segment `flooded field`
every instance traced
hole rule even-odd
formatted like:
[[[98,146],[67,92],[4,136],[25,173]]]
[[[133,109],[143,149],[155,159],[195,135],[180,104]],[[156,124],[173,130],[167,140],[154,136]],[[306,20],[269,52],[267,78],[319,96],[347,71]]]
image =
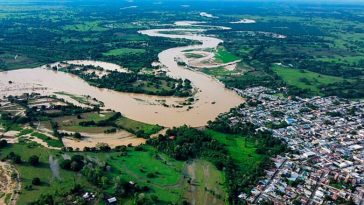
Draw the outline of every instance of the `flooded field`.
[[[189,109],[185,107],[179,108],[162,106],[160,102],[166,102],[166,104],[175,104],[183,99],[176,97],[166,97],[127,93],[118,92],[106,89],[102,89],[91,86],[86,82],[76,76],[61,72],[45,69],[45,66],[33,69],[25,69],[3,72],[0,73],[0,96],[14,95],[21,94],[25,92],[37,92],[45,95],[57,92],[65,92],[77,95],[88,95],[105,103],[105,108],[109,108],[122,113],[129,118],[143,122],[162,125],[167,127],[178,126],[185,124],[196,127],[202,126],[206,125],[207,121],[212,120],[219,114],[227,111],[231,108],[238,105],[244,100],[234,92],[225,88],[223,84],[211,77],[199,72],[193,71],[177,65],[176,59],[185,59],[183,51],[190,49],[205,49],[217,47],[221,40],[213,37],[191,34],[192,31],[200,33],[201,29],[159,29],[157,30],[150,30],[140,31],[141,34],[169,38],[181,38],[199,41],[203,44],[184,47],[173,48],[164,51],[159,54],[159,61],[166,69],[169,76],[177,78],[189,79],[198,90],[195,97],[198,101],[193,104],[193,108]],[[83,60],[85,61],[71,61],[74,63],[80,64],[101,66],[108,70],[119,70],[124,69],[119,66],[109,63]],[[166,34],[162,32],[179,32],[182,34]]]

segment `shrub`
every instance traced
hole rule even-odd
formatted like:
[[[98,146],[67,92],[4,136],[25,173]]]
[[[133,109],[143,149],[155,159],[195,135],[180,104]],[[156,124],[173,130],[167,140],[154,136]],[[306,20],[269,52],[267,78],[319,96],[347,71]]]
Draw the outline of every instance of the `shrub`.
[[[61,160],[60,167],[63,169],[70,170],[71,160],[67,159],[62,161]]]
[[[39,157],[35,155],[31,155],[33,156],[30,156],[28,161],[30,165],[34,166],[38,166],[40,164],[39,159]]]
[[[21,162],[21,157],[13,152],[11,152],[7,155],[6,159],[10,160],[14,163],[16,164],[20,164],[22,161]]]
[[[78,139],[82,139],[83,136],[78,132],[77,131],[74,135],[74,137]]]
[[[5,140],[0,140],[0,148],[3,148],[7,146],[7,141]]]
[[[35,185],[40,185],[41,183],[41,182],[40,178],[36,177],[32,179],[32,184]]]

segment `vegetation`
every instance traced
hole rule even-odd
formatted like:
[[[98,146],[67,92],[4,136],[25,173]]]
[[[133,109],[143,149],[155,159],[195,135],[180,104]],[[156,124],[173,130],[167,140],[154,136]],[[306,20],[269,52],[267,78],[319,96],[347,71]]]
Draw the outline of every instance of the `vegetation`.
[[[39,157],[35,155],[33,155],[29,157],[28,163],[32,165],[33,166],[38,166],[40,164],[39,159]]]
[[[121,128],[130,132],[138,136],[139,137],[149,137],[150,135],[158,133],[159,131],[163,129],[164,128],[158,125],[152,125],[140,122],[124,117],[120,117],[116,122],[117,125],[121,127]]]
[[[141,55],[145,53],[145,49],[138,49],[124,48],[120,48],[118,49],[114,49],[107,52],[102,55],[107,56],[120,56],[137,55]]]
[[[217,61],[221,61],[223,63],[228,63],[233,62],[239,60],[239,58],[233,54],[227,51],[225,48],[219,47],[216,52],[215,57]]]
[[[189,80],[173,79],[162,74],[157,76],[144,74],[141,69],[151,69],[151,63],[158,59],[158,53],[166,49],[196,43],[187,40],[152,37],[139,34],[139,30],[155,28],[186,18],[197,21],[205,21],[208,25],[231,27],[231,29],[209,29],[204,33],[224,40],[216,50],[216,60],[225,63],[241,60],[233,71],[222,68],[205,69],[201,71],[219,78],[227,87],[243,89],[254,86],[264,86],[273,88],[286,87],[285,95],[309,96],[316,95],[335,95],[348,98],[364,98],[364,92],[364,27],[363,6],[354,6],[345,4],[324,6],[309,3],[298,6],[294,4],[268,4],[264,5],[238,1],[225,4],[210,2],[204,6],[204,10],[220,17],[211,19],[201,17],[193,10],[179,6],[174,2],[164,2],[162,6],[152,1],[134,2],[116,1],[101,4],[97,1],[62,1],[62,6],[58,3],[39,1],[28,3],[0,2],[0,71],[29,67],[33,67],[58,61],[77,59],[99,60],[118,64],[129,69],[124,73],[112,71],[101,77],[97,75],[98,68],[83,66],[79,69],[60,69],[78,76],[94,86],[125,92],[145,93],[154,95],[187,97],[193,94]],[[272,137],[271,133],[258,131],[252,123],[226,124],[228,115],[222,114],[215,121],[209,122],[207,128],[199,130],[185,126],[169,129],[166,134],[147,140],[148,144],[135,147],[119,146],[114,149],[103,143],[95,147],[86,147],[82,152],[63,147],[62,137],[71,136],[82,140],[82,133],[109,133],[124,129],[138,136],[147,138],[163,129],[157,125],[150,125],[129,119],[119,113],[111,111],[102,112],[99,104],[84,108],[67,103],[53,97],[48,99],[61,103],[50,106],[32,106],[32,99],[9,96],[8,100],[25,113],[17,115],[0,107],[0,124],[4,131],[19,131],[17,137],[20,143],[12,144],[0,139],[0,156],[2,160],[13,164],[19,173],[22,184],[18,204],[105,204],[108,197],[116,197],[119,204],[185,204],[192,201],[205,202],[215,201],[222,203],[242,204],[237,195],[249,192],[272,164],[270,157],[289,151],[283,141]],[[257,22],[249,24],[231,24],[230,22],[247,17]],[[83,104],[89,103],[89,99],[65,93],[57,93],[66,95]],[[288,125],[284,121],[268,123],[267,127],[277,129]],[[52,137],[36,129],[39,123],[53,131]],[[330,185],[338,188],[351,186],[339,181],[330,181]],[[87,192],[95,193],[95,198],[86,202],[82,196]],[[58,150],[50,149],[30,140],[40,140],[51,147],[62,148]],[[189,1],[190,8],[199,8],[200,2]],[[188,58],[202,58],[199,54],[185,53]],[[318,108],[309,104],[299,112]],[[248,101],[244,106],[257,106],[259,102]],[[283,116],[279,111],[269,111],[276,117]],[[341,112],[327,112],[331,116],[341,116]],[[193,196],[189,190],[193,185],[195,192]],[[236,109],[231,109],[232,114],[237,114]],[[73,134],[62,133],[62,129]]]
[[[44,134],[36,132],[34,132],[30,135],[40,139],[48,144],[48,146],[53,147],[62,147],[64,146],[62,140],[58,139],[55,139]]]
[[[75,106],[72,104],[63,102],[63,101],[54,97],[34,96],[29,96],[27,98],[19,100],[17,96],[8,98],[15,105],[21,106],[25,111],[25,116],[21,117],[7,113],[2,114],[0,120],[6,130],[15,130],[19,131],[18,137],[24,137],[37,138],[45,143],[50,147],[57,148],[61,148],[64,146],[62,140],[63,136],[72,136],[77,139],[82,139],[84,136],[80,133],[98,134],[103,133],[107,134],[116,132],[121,129],[122,129],[134,134],[139,137],[148,138],[152,135],[160,131],[163,127],[156,125],[152,125],[132,120],[121,115],[121,113],[110,111],[101,111],[97,104],[92,108],[83,108]],[[65,103],[62,105],[58,104],[48,108],[44,106],[37,109],[37,106],[31,107],[30,104],[34,101],[45,99],[46,98],[52,105],[52,102],[60,102]],[[34,132],[36,123],[50,130],[53,130],[53,136],[39,131]],[[30,125],[33,129],[30,129],[25,125]]]
[[[260,176],[264,176],[264,170],[271,165],[270,157],[285,151],[286,147],[281,141],[272,137],[270,133],[259,133],[255,134],[251,133],[249,137],[242,137],[238,135],[231,135],[209,130],[204,132],[185,126],[176,128],[167,131],[165,136],[161,135],[155,139],[149,139],[148,143],[161,151],[178,160],[183,161],[198,158],[203,158],[213,163],[220,171],[224,170],[229,197],[229,201],[233,203],[239,203],[237,196],[242,192],[248,193],[258,180]],[[223,122],[218,119],[214,123],[210,123],[211,129],[220,129],[224,128]],[[254,164],[250,164],[250,160],[254,160]],[[229,132],[230,128],[224,129]],[[248,166],[243,166],[248,164]]]
[[[86,81],[92,85],[101,88],[106,88],[118,91],[124,92],[143,93],[152,95],[171,96],[173,95],[181,97],[186,97],[192,95],[192,87],[191,82],[187,79],[184,80],[180,79],[177,80],[169,77],[163,76],[145,75],[143,74],[127,73],[115,71],[112,71],[100,77],[94,72],[95,71],[103,68],[96,68],[92,66],[85,66],[80,69],[76,69],[74,65],[71,65],[67,67],[62,69],[61,70],[78,76]],[[90,73],[86,71],[93,71]]]
[[[320,90],[324,87],[334,83],[343,83],[344,79],[340,77],[326,75],[320,74],[310,71],[296,69],[279,66],[273,66],[273,71],[277,73],[277,75],[281,77],[284,82],[291,86],[294,86],[301,89],[306,89],[310,91],[311,93],[319,95],[324,93]]]
[[[131,15],[127,12],[120,12],[122,2],[113,2],[116,6],[105,5],[101,6],[93,1],[88,6],[75,4],[75,2],[70,2],[61,7],[54,4],[44,4],[44,2],[35,2],[31,4],[26,4],[16,3],[12,5],[2,6],[2,20],[0,37],[2,44],[0,50],[0,70],[8,70],[29,67],[34,67],[59,61],[78,59],[89,59],[100,60],[115,63],[131,69],[133,71],[137,71],[145,67],[150,67],[151,63],[156,60],[159,52],[168,48],[185,45],[192,42],[186,40],[148,37],[137,33],[138,30],[145,29],[149,27],[148,21],[157,16],[151,14],[148,16],[139,11],[136,16]],[[131,23],[141,20],[142,15],[147,20],[138,25]]]
[[[241,59],[246,70],[244,74],[229,76],[221,73],[220,78],[229,87],[243,88],[260,85],[276,88],[282,86],[288,87],[288,94],[301,96],[324,95],[335,95],[348,98],[362,98],[364,93],[361,91],[363,86],[363,63],[362,59],[364,55],[362,28],[363,20],[357,17],[356,12],[348,5],[338,6],[332,5],[324,9],[320,13],[315,12],[317,5],[300,5],[298,9],[294,11],[291,7],[287,10],[280,6],[268,7],[269,14],[253,6],[242,10],[244,3],[235,6],[240,9],[229,8],[229,14],[221,14],[219,22],[214,24],[231,27],[231,30],[217,31],[211,31],[207,33],[216,35],[224,40],[223,47],[229,52]],[[228,24],[233,19],[241,19],[244,18],[253,19],[257,22],[250,24]],[[339,15],[333,15],[332,11],[343,12]],[[283,70],[282,66],[289,68],[297,68]],[[364,9],[360,5],[359,10]],[[276,67],[278,62],[281,66]]]
[[[22,159],[27,159],[30,155],[34,155],[39,157],[40,166],[28,166],[32,164],[23,162],[15,164],[16,168],[19,173],[22,180],[22,190],[19,198],[17,204],[26,204],[30,202],[34,201],[42,195],[48,194],[52,194],[56,192],[61,193],[68,192],[74,185],[76,183],[82,184],[83,186],[88,188],[95,189],[84,179],[71,172],[62,170],[52,170],[50,167],[50,163],[49,156],[56,157],[58,151],[53,151],[46,148],[40,146],[33,142],[28,143],[24,142],[20,142],[22,143],[9,145],[1,150],[1,158],[4,158],[4,156],[15,155]],[[42,182],[39,184],[36,182],[40,182],[38,181]],[[37,183],[35,184],[33,182]]]

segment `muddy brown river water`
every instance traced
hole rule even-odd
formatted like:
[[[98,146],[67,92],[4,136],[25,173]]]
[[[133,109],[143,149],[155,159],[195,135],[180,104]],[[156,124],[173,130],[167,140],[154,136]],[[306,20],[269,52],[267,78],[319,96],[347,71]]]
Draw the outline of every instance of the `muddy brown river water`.
[[[159,54],[159,60],[168,70],[167,74],[172,77],[192,80],[191,81],[194,87],[199,88],[195,98],[199,100],[193,104],[193,108],[189,110],[185,107],[181,108],[169,107],[162,106],[158,101],[166,101],[167,104],[172,104],[182,100],[182,98],[153,96],[148,95],[117,92],[107,89],[102,89],[91,86],[89,84],[78,77],[70,74],[49,70],[42,67],[31,69],[23,69],[4,72],[0,72],[0,96],[14,95],[21,94],[25,92],[37,92],[43,94],[52,94],[53,92],[62,91],[78,95],[89,95],[105,103],[105,108],[109,108],[120,112],[124,115],[132,119],[148,123],[162,125],[167,127],[178,126],[185,124],[195,127],[206,125],[207,121],[212,120],[221,113],[229,111],[229,109],[242,103],[245,100],[233,91],[225,88],[223,84],[215,79],[200,72],[190,70],[177,65],[175,58],[183,59],[184,55],[182,51],[190,49],[201,49],[214,48],[223,41],[217,38],[189,33],[188,31],[202,31],[195,29],[159,29],[140,31],[141,34],[169,38],[181,38],[199,41],[203,44],[183,47],[172,48],[164,51]],[[110,63],[82,60],[76,62],[84,64],[100,65],[105,68],[114,69],[120,67]],[[182,34],[165,34],[160,32],[182,32]],[[9,81],[13,81],[10,85]]]

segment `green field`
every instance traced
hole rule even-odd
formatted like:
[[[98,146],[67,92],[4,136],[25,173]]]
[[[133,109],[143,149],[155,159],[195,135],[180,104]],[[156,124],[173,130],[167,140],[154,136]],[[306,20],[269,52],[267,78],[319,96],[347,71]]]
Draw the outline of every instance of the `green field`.
[[[215,68],[206,68],[202,69],[202,72],[207,73],[205,74],[211,75],[216,77],[220,77],[232,75],[232,74],[236,72],[232,71],[230,71],[226,69],[223,67],[219,67]]]
[[[62,141],[62,140],[55,139],[41,133],[35,132],[34,132],[30,135],[32,136],[40,139],[48,144],[48,146],[52,147],[56,147],[60,148],[64,146],[64,145]]]
[[[321,92],[319,86],[326,85],[337,82],[342,82],[344,79],[340,77],[331,76],[320,74],[313,72],[305,70],[302,70],[285,67],[284,67],[277,65],[273,66],[273,71],[282,78],[284,82],[288,84],[288,85],[295,86],[302,89],[308,89],[316,93],[317,94],[321,94]]]
[[[143,151],[134,151],[133,148],[128,149],[126,156],[121,156],[119,152],[102,153],[89,153],[87,152],[67,153],[67,155],[81,154],[91,160],[101,163],[107,161],[112,170],[107,174],[110,182],[104,189],[106,193],[113,194],[115,191],[113,181],[116,177],[120,177],[128,181],[132,181],[136,183],[140,186],[147,186],[151,189],[144,194],[151,196],[152,195],[157,196],[159,201],[163,204],[170,202],[176,203],[183,198],[184,190],[184,181],[182,173],[185,165],[184,162],[177,161],[163,154],[157,152],[154,148],[147,146],[143,146]],[[7,146],[1,150],[0,158],[2,158],[13,152],[21,157],[23,163],[15,165],[19,173],[22,180],[22,189],[18,204],[25,204],[34,200],[47,193],[65,193],[69,191],[75,183],[80,184],[85,191],[90,191],[97,192],[98,188],[88,182],[82,175],[75,172],[67,171],[56,167],[56,171],[51,169],[50,163],[58,164],[63,158],[60,151],[50,150],[32,142],[28,143],[22,142],[21,143]],[[35,167],[30,165],[26,162],[31,155],[39,156],[41,165]],[[36,177],[41,178],[41,185],[38,186],[32,185],[31,180]],[[125,202],[130,202],[129,199],[124,198]]]
[[[205,132],[219,142],[223,144],[227,147],[230,156],[238,163],[242,170],[248,173],[254,171],[257,165],[263,160],[264,156],[256,153],[257,146],[255,140],[244,136],[239,135],[227,134],[207,129]]]
[[[164,128],[158,125],[154,125],[148,124],[130,119],[125,117],[120,117],[116,122],[117,125],[130,132],[133,133],[143,132],[145,134],[149,136],[158,132],[162,129]]]
[[[336,55],[336,56],[323,57],[317,58],[317,60],[327,62],[342,64],[353,64],[358,63],[364,60],[364,56],[340,56]]]
[[[80,126],[79,124],[80,122],[93,121],[96,123],[100,122],[100,121],[109,119],[109,118],[116,113],[111,112],[105,113],[90,112],[92,113],[85,113],[80,115],[80,118],[74,115],[75,116],[67,116],[59,117],[52,119],[52,120],[58,124],[59,128],[59,130],[63,130],[72,132],[76,132],[97,133],[104,133],[105,130],[112,128],[111,126],[106,126],[102,127],[96,126]],[[43,122],[48,129],[50,129],[50,124],[47,122]]]
[[[158,153],[154,148],[147,146],[143,146],[144,150],[142,151],[137,151],[129,150],[127,156],[121,156],[117,153],[96,153],[98,154],[90,153],[85,153],[85,154],[98,160],[106,161],[109,163],[113,171],[109,174],[113,177],[120,176],[126,180],[135,182],[141,186],[147,185],[151,190],[145,194],[150,195],[156,195],[163,202],[177,202],[182,198],[183,190],[183,182],[182,171],[184,166],[184,162],[177,161],[161,153]],[[108,191],[113,192],[112,187]]]
[[[216,54],[215,52],[215,57],[217,61],[224,63],[229,63],[234,61],[239,60],[239,58],[233,54],[227,51],[225,48],[219,47],[217,50]]]
[[[0,128],[2,128],[6,131],[21,131],[22,129],[22,128],[19,124],[8,122],[10,121],[7,121],[0,119]]]
[[[117,49],[114,49],[109,51],[105,53],[102,54],[105,56],[119,56],[136,55],[141,55],[145,53],[146,51],[145,49],[141,49],[127,48],[121,48]]]
[[[90,184],[82,177],[76,173],[59,169],[59,176],[55,175],[50,168],[49,157],[52,156],[56,159],[59,157],[58,151],[53,151],[43,147],[35,143],[30,143],[28,144],[22,143],[18,144],[10,145],[1,150],[0,158],[2,158],[11,152],[20,155],[23,162],[15,165],[20,175],[21,180],[21,186],[22,190],[17,204],[26,204],[39,198],[42,194],[59,192],[57,193],[64,193],[69,191],[73,187],[74,183],[81,184],[85,189],[90,191],[97,189]],[[39,156],[40,160],[40,165],[36,167],[31,166],[26,162],[31,155],[35,155]],[[28,190],[24,188],[27,186],[30,186],[33,178],[38,177],[41,179],[41,186],[32,186],[32,189]]]
[[[165,80],[161,80],[157,83],[153,82],[146,82],[138,81],[132,84],[132,85],[135,89],[140,88],[145,91],[151,93],[157,93],[161,91],[172,92],[174,88],[174,84],[169,82]]]
[[[54,94],[63,95],[63,96],[67,96],[81,104],[87,105],[91,105],[93,104],[89,101],[91,100],[89,99],[85,96],[80,96],[65,92],[54,92]]]
[[[186,172],[191,179],[191,183],[188,186],[188,190],[194,190],[193,192],[187,191],[185,193],[185,197],[190,201],[195,201],[196,204],[209,205],[213,200],[215,205],[220,205],[227,204],[227,194],[226,190],[224,186],[225,182],[225,177],[223,173],[217,169],[214,165],[207,161],[203,160],[194,160],[187,164]]]
[[[62,28],[65,30],[75,31],[82,32],[90,32],[88,31],[100,32],[107,31],[108,29],[108,28],[101,26],[101,22],[97,21],[88,21],[78,24],[67,25]]]
[[[6,52],[2,54],[0,54],[0,71],[5,70],[9,70],[23,68],[30,68],[37,67],[43,64],[43,63],[39,61],[21,53],[10,53]]]

